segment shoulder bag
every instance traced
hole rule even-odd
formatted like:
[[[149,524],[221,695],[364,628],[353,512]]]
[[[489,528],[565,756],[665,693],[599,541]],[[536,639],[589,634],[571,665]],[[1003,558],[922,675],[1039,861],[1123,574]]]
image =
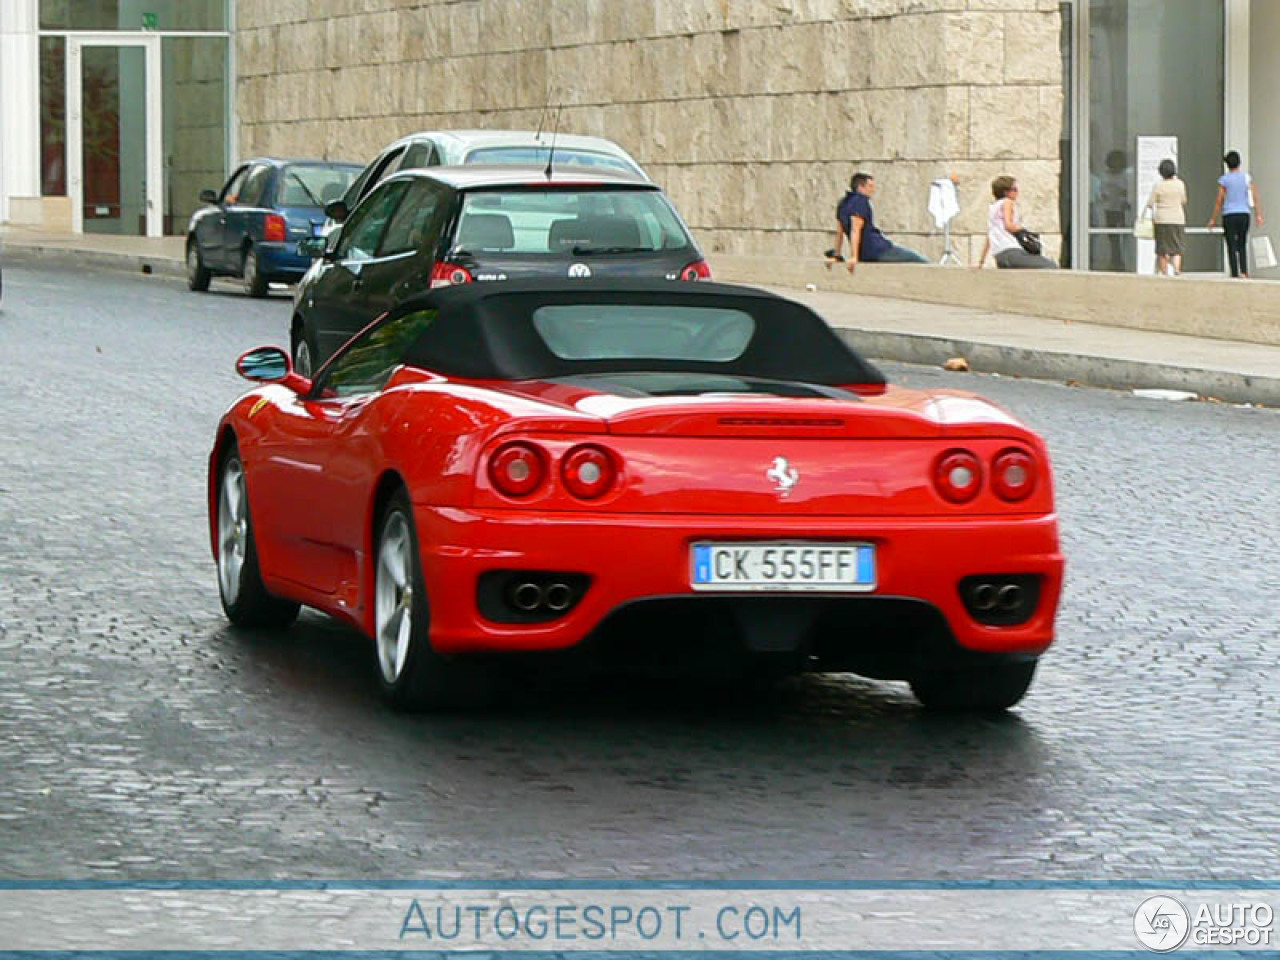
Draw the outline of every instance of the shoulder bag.
[[[1028,230],[1024,228],[1018,230],[1013,233],[1014,238],[1018,241],[1023,250],[1029,254],[1038,255],[1042,253],[1042,245],[1039,234]]]

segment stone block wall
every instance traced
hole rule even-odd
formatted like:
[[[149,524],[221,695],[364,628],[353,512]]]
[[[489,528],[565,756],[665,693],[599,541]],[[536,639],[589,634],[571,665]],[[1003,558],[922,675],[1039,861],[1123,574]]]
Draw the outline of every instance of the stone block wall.
[[[226,40],[222,38],[198,37],[172,37],[162,41],[167,102],[165,114],[164,151],[167,195],[165,201],[167,232],[177,235],[185,234],[189,217],[200,205],[197,198],[203,188],[220,188],[226,176],[223,159],[226,154]]]
[[[936,258],[943,245],[925,208],[930,180],[950,174],[960,177],[962,212],[954,227],[961,258],[980,252],[991,178],[1005,172],[1020,178],[1024,219],[1048,235],[1058,234],[1059,156],[1063,109],[1058,0],[237,0],[238,100],[241,154],[311,155],[366,162],[387,142],[410,131],[443,128],[534,128],[548,102],[562,104],[561,130],[610,137],[631,152],[667,190],[709,254],[815,256],[833,240],[835,204],[858,168],[877,175],[877,217],[889,235]]]

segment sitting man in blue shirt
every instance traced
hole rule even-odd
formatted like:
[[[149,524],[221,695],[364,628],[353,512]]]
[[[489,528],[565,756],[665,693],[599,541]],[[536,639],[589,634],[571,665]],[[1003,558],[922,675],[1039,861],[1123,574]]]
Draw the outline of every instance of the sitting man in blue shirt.
[[[844,237],[848,236],[850,243],[850,255],[846,267],[852,274],[858,262],[928,263],[927,259],[913,250],[894,244],[875,226],[871,202],[876,186],[874,176],[860,172],[852,177],[849,191],[839,204],[837,211],[839,226],[834,253],[835,260],[839,258]]]

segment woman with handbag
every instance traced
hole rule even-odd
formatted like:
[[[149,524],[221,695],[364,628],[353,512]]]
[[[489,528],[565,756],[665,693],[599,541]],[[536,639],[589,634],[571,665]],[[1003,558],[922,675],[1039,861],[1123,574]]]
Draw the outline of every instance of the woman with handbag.
[[[1143,214],[1152,213],[1152,229],[1157,260],[1157,273],[1162,276],[1167,274],[1168,267],[1172,264],[1174,275],[1180,275],[1185,247],[1185,209],[1187,198],[1185,183],[1176,175],[1176,166],[1172,160],[1165,158],[1159,165],[1158,170],[1162,180],[1154,185]]]
[[[1056,269],[1057,265],[1053,260],[1042,255],[1039,236],[1024,228],[1019,219],[1016,207],[1018,188],[1016,180],[1008,176],[999,176],[992,181],[991,187],[995,201],[989,206],[987,239],[977,266],[981,268],[985,262],[988,252],[992,253],[998,268],[1015,269]]]
[[[1256,187],[1248,173],[1241,170],[1241,155],[1232,149],[1224,156],[1223,161],[1229,172],[1218,179],[1219,188],[1214,208],[1208,224],[1209,228],[1213,228],[1220,212],[1223,217],[1223,228],[1231,277],[1248,279],[1248,233],[1250,225],[1250,208],[1254,210],[1259,228],[1264,224]]]

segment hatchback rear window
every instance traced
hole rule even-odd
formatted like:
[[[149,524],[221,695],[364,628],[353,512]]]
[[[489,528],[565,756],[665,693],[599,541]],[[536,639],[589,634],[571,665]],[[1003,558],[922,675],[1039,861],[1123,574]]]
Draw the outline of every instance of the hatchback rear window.
[[[667,305],[609,304],[550,305],[536,308],[532,315],[533,327],[551,352],[561,360],[667,360],[726,363],[742,357],[755,332],[757,323],[749,313],[733,309]]]
[[[545,165],[549,158],[549,148],[526,146],[480,148],[472,151],[465,158],[465,164],[528,164]],[[569,165],[620,170],[630,173],[641,173],[637,167],[621,157],[579,149],[567,149],[556,147],[553,161],[558,165]]]
[[[577,189],[529,189],[468,192],[465,196],[453,247],[455,253],[497,252],[526,255],[540,254],[561,257],[616,253],[620,254],[680,250],[692,246],[687,232],[661,192],[653,190]]]
[[[282,170],[278,206],[304,206],[321,207],[344,196],[351,183],[361,171],[357,168],[347,168],[318,165],[295,164],[286,167]]]

